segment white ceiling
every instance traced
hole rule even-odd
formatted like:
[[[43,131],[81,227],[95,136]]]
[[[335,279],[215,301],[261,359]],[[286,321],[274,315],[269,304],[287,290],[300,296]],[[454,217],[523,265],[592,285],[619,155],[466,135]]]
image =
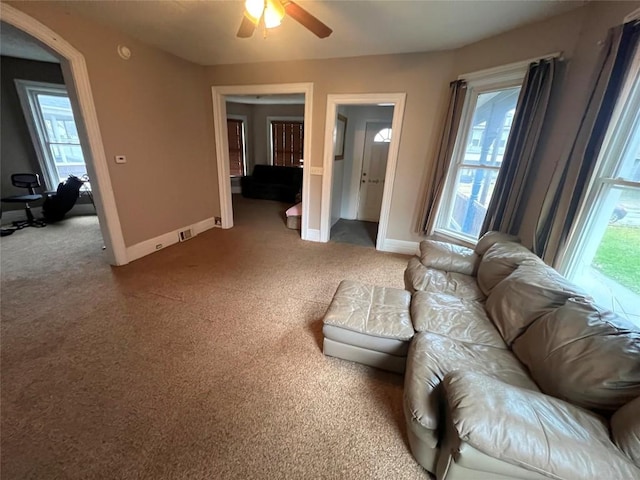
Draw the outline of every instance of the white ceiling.
[[[302,0],[296,2],[334,30],[327,39],[319,39],[291,18],[285,18],[281,26],[268,32],[267,39],[257,30],[251,39],[239,39],[236,35],[243,13],[243,1],[198,0],[160,0],[130,1],[97,0],[93,1],[65,1],[60,3],[71,13],[76,13],[121,30],[141,40],[192,62],[207,65],[286,60],[345,57],[368,55],[445,50],[459,47],[519,26],[569,11],[585,4],[585,1],[558,0],[437,0],[377,0]]]

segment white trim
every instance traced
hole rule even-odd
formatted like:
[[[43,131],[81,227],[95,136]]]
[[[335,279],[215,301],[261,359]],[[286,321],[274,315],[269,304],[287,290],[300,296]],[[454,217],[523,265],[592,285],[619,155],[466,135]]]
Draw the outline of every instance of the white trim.
[[[382,248],[378,249],[387,252],[389,252],[410,255],[415,255],[419,254],[419,242],[415,241],[407,241],[392,239],[386,239],[383,243]]]
[[[377,105],[394,106],[391,126],[393,133],[389,148],[389,154],[387,164],[376,246],[376,250],[383,250],[383,245],[386,240],[391,202],[393,191],[406,99],[406,93],[376,93],[371,94],[328,94],[327,99],[327,105],[325,127],[324,158],[324,170],[322,190],[321,218],[320,229],[320,241],[325,242],[329,241],[330,232],[331,202],[333,167],[334,162],[333,153],[334,132],[338,105]]]
[[[289,84],[277,84],[232,86],[212,86],[214,129],[220,202],[220,212],[222,220],[222,228],[233,228],[233,212],[228,161],[228,142],[226,128],[226,121],[220,122],[222,118],[226,119],[226,106],[225,97],[231,95],[254,95],[300,93],[305,95],[305,106],[304,121],[305,125],[304,152],[304,159],[311,159],[312,118],[313,98],[313,83],[293,83]],[[309,232],[309,211],[311,210],[310,181],[310,162],[303,168],[302,216],[301,235],[302,240],[311,240]]]
[[[565,249],[558,262],[558,271],[571,280],[575,274],[579,264],[586,264],[585,257],[591,256],[588,263],[592,260],[593,255],[585,255],[585,246],[594,241],[594,225],[597,219],[599,209],[603,209],[603,200],[607,198],[606,190],[620,186],[637,188],[637,182],[627,181],[621,178],[613,178],[618,167],[629,147],[628,143],[633,135],[639,120],[636,115],[640,107],[640,82],[632,75],[627,75],[610,120],[594,170],[589,180],[584,199],[579,207],[574,224],[569,233]],[[640,70],[640,53],[636,52],[634,60],[628,72],[636,72]]]
[[[267,143],[269,151],[268,162],[269,160],[269,165],[273,165],[273,140],[271,122],[274,121],[299,121],[304,123],[304,117],[300,116],[266,116],[266,127]]]
[[[38,161],[45,178],[43,179],[46,190],[55,190],[60,182],[65,180],[59,178],[55,164],[55,160],[52,156],[50,150],[46,147],[47,143],[47,136],[43,130],[44,126],[44,120],[41,109],[34,97],[34,90],[41,92],[46,92],[56,96],[62,96],[69,98],[68,92],[64,84],[58,84],[20,79],[16,78],[14,81],[22,109]],[[76,121],[75,115],[72,110],[74,122]]]
[[[427,233],[452,237],[455,241],[475,245],[476,239],[461,232],[456,232],[447,228],[454,207],[456,183],[458,179],[458,175],[464,166],[464,159],[469,136],[472,130],[472,124],[478,98],[480,94],[493,91],[514,88],[522,85],[527,72],[526,64],[521,62],[517,64],[512,64],[502,68],[485,70],[468,82],[460,118],[460,124],[447,170],[447,174],[441,196],[437,203],[436,218],[432,230]],[[478,165],[469,168],[481,169],[500,172],[500,168]],[[488,72],[494,72],[491,76]]]
[[[189,228],[192,230],[194,237],[205,231],[215,227],[215,221],[214,216],[193,224],[186,226],[136,244],[127,248],[127,254],[130,262],[179,242],[179,232]],[[155,248],[160,244],[161,248]]]
[[[321,242],[321,239],[320,230],[316,229],[308,229],[307,234],[307,239],[305,240],[317,242]]]
[[[518,72],[523,71],[522,77],[526,73],[528,66],[532,63],[544,59],[546,60],[554,58],[563,59],[563,51],[556,52],[534,57],[517,62],[474,72],[465,73],[458,76],[458,80],[465,80],[469,83],[474,83],[478,85],[488,78],[491,83],[499,82],[504,76],[506,80],[515,74],[517,76]]]
[[[460,235],[456,235],[455,232],[435,229],[431,235],[439,241],[443,241],[467,247],[473,249],[477,243],[477,241],[472,241],[467,237]]]
[[[61,64],[65,81],[74,110],[80,113],[82,121],[78,123],[79,130],[84,127],[87,142],[84,142],[85,158],[90,178],[108,261],[113,265],[123,265],[129,262],[108,168],[95,107],[86,63],[83,55],[59,35],[35,19],[5,3],[0,3],[0,19],[40,41],[64,59]]]

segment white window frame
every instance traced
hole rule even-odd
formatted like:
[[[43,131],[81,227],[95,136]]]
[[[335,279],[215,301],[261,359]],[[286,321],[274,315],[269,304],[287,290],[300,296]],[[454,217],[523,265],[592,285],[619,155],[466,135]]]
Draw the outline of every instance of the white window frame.
[[[274,121],[283,121],[302,122],[304,127],[304,116],[267,116],[266,120],[267,130],[267,144],[269,147],[269,165],[274,165],[273,152],[273,146],[272,123]],[[302,158],[300,162],[302,166],[304,163],[304,159]]]
[[[247,165],[248,161],[247,154],[247,149],[246,132],[248,120],[246,115],[227,114],[227,118],[233,120],[240,120],[242,123],[242,133],[243,155],[243,175],[246,176],[247,174]],[[240,176],[234,175],[230,175],[231,178],[240,178]]]
[[[391,127],[386,127],[378,131],[374,137],[374,143],[390,143],[391,141],[392,135],[392,131]],[[388,136],[385,136],[388,131]]]
[[[625,180],[615,176],[631,135],[640,125],[640,81],[636,75],[630,74],[627,78],[613,113],[596,166],[588,185],[586,194],[578,212],[577,219],[570,232],[564,254],[561,259],[558,270],[570,279],[576,274],[580,263],[584,263],[585,258],[593,257],[598,245],[584,245],[592,243],[588,237],[599,215],[600,210],[605,207],[602,201],[608,191],[614,188],[625,188],[640,189],[640,182]],[[629,72],[640,72],[640,50],[638,50]]]
[[[527,61],[469,74],[461,75],[458,79],[465,79],[467,83],[467,89],[462,110],[460,124],[451,159],[441,199],[438,207],[434,231],[437,236],[468,246],[473,246],[477,242],[476,238],[451,230],[447,228],[452,209],[459,169],[465,168],[463,164],[465,152],[469,137],[472,133],[471,125],[478,97],[481,94],[499,90],[521,86],[523,82],[530,62]],[[483,166],[487,170],[498,170],[502,167]]]
[[[19,79],[15,79],[16,87],[25,118],[32,140],[38,161],[45,178],[43,180],[48,190],[55,190],[60,181],[54,160],[49,149],[45,147],[48,145],[46,134],[42,129],[42,125],[44,125],[44,120],[41,116],[39,107],[36,105],[37,101],[34,96],[38,93],[47,93],[53,95],[70,97],[64,84],[56,84],[41,82]],[[90,190],[90,185],[87,181],[83,186],[83,190]],[[82,149],[81,141],[78,141],[78,146]],[[69,145],[77,145],[70,142]],[[86,165],[83,151],[83,159]],[[74,117],[75,122],[75,113],[73,113]]]

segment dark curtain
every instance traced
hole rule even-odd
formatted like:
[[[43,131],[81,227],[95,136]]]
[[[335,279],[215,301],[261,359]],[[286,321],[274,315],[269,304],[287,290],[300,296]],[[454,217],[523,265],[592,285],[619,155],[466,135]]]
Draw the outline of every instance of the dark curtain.
[[[636,50],[640,33],[640,21],[634,21],[610,29],[599,58],[592,83],[591,95],[581,121],[579,129],[568,156],[556,166],[553,178],[542,206],[536,227],[533,250],[549,264],[557,266],[566,247],[566,242],[591,178],[617,101]]]
[[[444,123],[443,132],[436,157],[435,157],[431,171],[431,177],[427,189],[424,213],[420,228],[423,233],[431,233],[439,200],[442,194],[458,131],[466,92],[466,83],[463,79],[450,83],[450,99]]]
[[[521,89],[508,141],[500,170],[481,230],[481,235],[488,231],[497,231],[517,235],[526,204],[528,190],[526,186],[531,180],[531,172],[535,162],[537,145],[544,124],[546,112],[549,104],[556,67],[556,59],[538,61],[530,65]]]

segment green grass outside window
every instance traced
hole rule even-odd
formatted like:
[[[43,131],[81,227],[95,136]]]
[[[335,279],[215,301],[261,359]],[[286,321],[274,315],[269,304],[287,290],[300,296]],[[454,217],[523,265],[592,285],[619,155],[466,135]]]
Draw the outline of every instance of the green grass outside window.
[[[640,294],[640,228],[634,227],[610,225],[606,230],[593,262],[593,267],[603,274],[637,294]]]

